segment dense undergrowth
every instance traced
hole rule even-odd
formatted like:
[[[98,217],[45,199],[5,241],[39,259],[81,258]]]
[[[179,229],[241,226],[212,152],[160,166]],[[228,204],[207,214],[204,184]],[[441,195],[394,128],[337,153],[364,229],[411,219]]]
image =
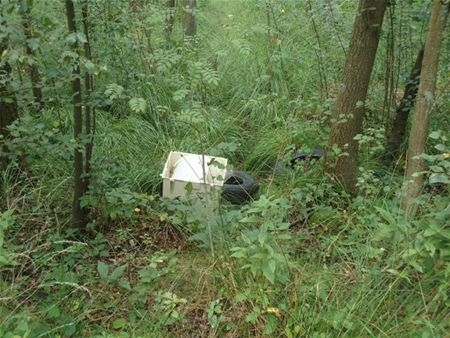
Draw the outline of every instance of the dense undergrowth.
[[[99,24],[93,43],[99,63],[98,99],[103,108],[97,114],[91,189],[82,201],[91,211],[91,222],[85,233],[68,227],[72,200],[72,123],[66,98],[52,87],[47,94],[55,96],[55,102],[38,117],[26,112],[11,128],[13,138],[8,142],[12,163],[1,173],[0,256],[0,336],[9,337],[186,337],[245,337],[249,336],[326,337],[343,336],[446,337],[450,329],[450,249],[448,185],[428,185],[421,197],[421,210],[416,220],[406,220],[398,205],[402,182],[401,168],[381,167],[379,160],[385,145],[385,122],[381,113],[383,102],[384,46],[375,66],[365,134],[360,137],[361,158],[357,197],[346,194],[322,173],[322,162],[278,172],[274,164],[298,149],[305,150],[326,145],[330,112],[337,89],[346,46],[339,43],[348,41],[355,4],[351,1],[341,1],[331,21],[324,10],[312,13],[320,24],[321,48],[317,46],[307,10],[295,1],[272,2],[271,41],[267,41],[266,3],[262,1],[203,1],[198,14],[199,34],[196,40],[166,45],[162,36],[155,35],[156,47],[149,56],[135,38],[136,31],[125,24],[158,26],[165,17],[121,12],[122,21],[106,32]],[[172,150],[227,156],[234,167],[252,173],[262,185],[258,197],[248,205],[237,207],[222,203],[219,215],[206,219],[200,216],[201,206],[182,201],[172,202],[160,199],[160,175],[167,153]],[[449,174],[448,129],[441,130],[449,116],[444,67],[430,138],[428,161],[434,174]],[[415,4],[407,17],[412,21],[408,50],[418,48],[423,33],[414,15],[424,12],[425,5]],[[415,57],[404,53],[408,61],[398,67],[403,82]],[[157,12],[162,6],[148,5]],[[323,64],[317,66],[318,54]]]

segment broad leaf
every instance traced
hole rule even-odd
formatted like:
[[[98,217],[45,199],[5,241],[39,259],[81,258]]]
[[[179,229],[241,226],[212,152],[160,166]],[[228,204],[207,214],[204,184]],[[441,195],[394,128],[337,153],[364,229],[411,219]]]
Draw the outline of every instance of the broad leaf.
[[[113,329],[122,329],[126,326],[127,322],[124,318],[119,318],[115,320],[114,320],[112,324]]]
[[[275,277],[276,263],[274,259],[270,260],[265,264],[264,264],[262,268],[264,276],[265,276],[273,285],[275,281]]]
[[[109,271],[108,265],[100,261],[98,261],[97,266],[97,270],[99,274],[102,279],[107,279],[108,275],[108,269]]]
[[[111,273],[110,278],[112,280],[118,280],[123,274],[128,265],[126,264],[123,265],[118,267]]]

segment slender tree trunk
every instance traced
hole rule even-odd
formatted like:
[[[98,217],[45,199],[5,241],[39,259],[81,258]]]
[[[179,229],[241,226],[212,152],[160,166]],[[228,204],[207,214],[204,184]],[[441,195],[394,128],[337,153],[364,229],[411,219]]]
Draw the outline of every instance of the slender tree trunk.
[[[89,137],[89,141],[85,147],[85,174],[84,185],[85,183],[84,192],[88,191],[87,190],[89,185],[89,177],[91,165],[90,163],[91,161],[93,149],[93,129],[91,119],[92,114],[95,114],[94,109],[91,103],[91,98],[93,87],[93,75],[87,71],[84,75],[84,82],[86,94],[85,95],[85,134]],[[89,35],[89,25],[88,20],[89,16],[88,7],[88,0],[84,0],[82,4],[82,15],[83,29],[86,39],[84,46],[85,57],[92,62],[92,56],[90,40]]]
[[[166,3],[167,10],[166,15],[165,21],[164,34],[167,42],[171,40],[171,36],[173,29],[174,21],[175,1],[176,0],[167,0]]]
[[[32,91],[34,99],[34,103],[37,111],[41,111],[43,107],[43,99],[41,87],[41,77],[36,62],[36,56],[34,50],[30,47],[29,41],[33,36],[31,26],[31,11],[32,1],[22,0],[21,4],[21,8],[22,24],[24,34],[26,41],[26,55],[33,61],[29,66],[29,74],[31,82],[32,87]]]
[[[73,66],[72,83],[73,105],[74,129],[74,137],[77,145],[78,145],[74,152],[74,196],[72,212],[72,226],[80,228],[85,226],[87,223],[87,215],[80,205],[80,199],[84,193],[85,185],[82,178],[83,172],[83,155],[81,147],[83,131],[82,129],[83,121],[82,110],[81,77],[79,61],[78,57]],[[75,12],[73,0],[66,0],[65,2],[69,33],[72,34],[76,33],[76,25]],[[71,46],[72,50],[77,54],[78,44],[76,39]]]
[[[424,160],[416,158],[423,153],[425,149],[426,140],[430,114],[434,103],[437,73],[438,69],[439,53],[445,24],[450,6],[444,6],[441,0],[434,0],[425,46],[421,75],[415,112],[413,114],[407,154],[407,163],[405,176],[406,180],[406,190],[401,202],[401,206],[408,216],[412,217],[416,210],[416,205],[415,200],[419,195],[422,188],[424,179],[422,174],[415,175],[415,173],[419,173],[424,170]]]
[[[270,0],[266,1],[266,17],[267,33],[266,31],[267,47],[268,51],[267,56],[267,74],[269,78],[268,83],[267,90],[268,88],[268,94],[271,94],[274,89],[273,90],[274,75],[272,58],[273,56],[273,46],[274,44],[273,40],[274,36],[272,34],[272,30],[270,6],[271,5]]]
[[[311,0],[307,0],[307,5],[313,31],[316,37],[317,43],[318,48],[314,48],[314,51],[317,57],[319,78],[320,78],[321,96],[323,98],[328,99],[328,84],[327,73],[324,60],[323,61],[323,56],[322,52],[323,50],[320,36],[319,32],[318,27],[315,20]]]
[[[422,66],[424,51],[424,46],[422,46],[418,54],[407,83],[405,87],[404,94],[396,110],[396,114],[389,134],[387,136],[387,151],[384,160],[386,163],[390,163],[400,156],[402,145],[404,141],[407,127],[407,124],[410,112],[414,106],[415,100],[417,95],[418,87]]]
[[[337,21],[335,18],[333,7],[331,0],[326,0],[326,3],[329,9],[334,29],[341,48],[343,51],[345,57],[347,56],[347,52],[340,35],[340,30],[337,26]]]
[[[378,45],[383,19],[387,4],[387,0],[360,0],[358,11],[354,24],[349,48],[343,73],[343,84],[338,95],[333,115],[332,125],[328,145],[329,151],[326,160],[326,170],[338,180],[346,190],[351,192],[355,190],[357,167],[358,144],[354,137],[362,131],[364,108],[371,74]],[[335,157],[329,154],[337,147],[343,154],[347,152],[348,156],[339,156]]]
[[[196,35],[197,29],[197,25],[194,11],[195,12],[197,5],[197,4],[196,0],[183,0],[184,14],[183,27],[184,25],[184,35],[187,37],[193,37]]]
[[[18,118],[18,109],[15,94],[10,88],[10,84],[12,69],[10,65],[4,56],[8,48],[8,37],[6,24],[4,21],[3,13],[3,8],[0,6],[0,33],[2,33],[0,36],[0,134],[3,138],[0,138],[0,145],[10,136],[7,127]]]
[[[394,24],[395,4],[387,9],[388,15],[388,24],[386,40],[386,50],[385,48],[386,56],[385,61],[384,92],[385,90],[384,97],[382,113],[382,119],[384,123],[385,118],[390,116],[391,109],[395,101],[394,94],[394,72],[395,50],[395,37]]]

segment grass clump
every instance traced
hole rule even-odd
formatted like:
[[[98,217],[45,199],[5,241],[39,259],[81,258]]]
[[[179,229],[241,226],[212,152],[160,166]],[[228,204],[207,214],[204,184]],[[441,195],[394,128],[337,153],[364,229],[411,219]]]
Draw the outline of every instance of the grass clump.
[[[330,119],[356,5],[354,1],[327,2],[306,10],[299,1],[199,1],[197,38],[182,40],[181,9],[178,5],[171,39],[167,39],[162,28],[169,16],[164,2],[115,1],[92,4],[99,23],[93,26],[92,42],[98,63],[95,69],[96,128],[89,190],[81,202],[90,210],[90,224],[83,231],[69,227],[72,198],[73,122],[68,115],[70,98],[63,90],[65,83],[47,89],[53,99],[38,116],[23,107],[20,118],[9,128],[13,137],[5,142],[10,163],[0,173],[0,337],[332,337],[336,336],[445,337],[449,331],[449,227],[448,184],[431,184],[434,174],[448,173],[448,132],[442,129],[429,139],[429,183],[421,196],[420,212],[415,220],[407,219],[398,207],[402,181],[400,161],[395,170],[381,166],[379,159],[384,152],[387,115],[382,118],[385,59],[376,60],[367,122],[359,138],[360,156],[357,195],[346,194],[323,170],[323,160],[289,165],[293,153],[327,146]],[[246,171],[260,182],[260,193],[246,205],[236,206],[221,200],[219,214],[204,218],[202,201],[166,200],[160,196],[162,167],[170,150],[226,156],[233,168]],[[399,34],[400,42],[412,49],[418,46],[422,35],[416,24],[409,25],[408,38]],[[418,14],[424,15],[424,4],[402,7],[405,22],[416,22]],[[446,96],[442,93],[432,127],[445,125]],[[44,71],[47,81],[68,72],[65,68]],[[413,54],[404,57],[396,72],[407,74],[407,63],[413,61]],[[49,45],[48,63],[54,65],[60,53]],[[61,46],[56,30],[46,38]],[[382,56],[388,55],[386,41],[381,41]],[[34,11],[40,14],[48,5],[38,4]],[[45,21],[60,22],[51,13]],[[281,160],[286,165],[282,171],[276,167]],[[311,19],[319,24],[315,33]]]

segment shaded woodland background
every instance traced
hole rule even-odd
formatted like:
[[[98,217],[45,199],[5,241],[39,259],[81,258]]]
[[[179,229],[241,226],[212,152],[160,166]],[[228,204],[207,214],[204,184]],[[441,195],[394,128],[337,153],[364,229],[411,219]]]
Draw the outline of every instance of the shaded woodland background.
[[[448,1],[252,0],[64,0],[0,0],[0,337],[159,337],[163,336],[230,337],[264,336],[309,337],[348,336],[445,337],[449,330],[450,219],[449,192],[450,158],[450,122]],[[234,167],[248,172],[261,183],[260,194],[248,205],[234,206],[223,201],[219,215],[206,219],[201,216],[202,200],[167,201],[160,197],[162,167],[171,149],[227,157]],[[326,148],[326,158],[278,171],[276,161],[289,162],[294,153],[316,147]]]

